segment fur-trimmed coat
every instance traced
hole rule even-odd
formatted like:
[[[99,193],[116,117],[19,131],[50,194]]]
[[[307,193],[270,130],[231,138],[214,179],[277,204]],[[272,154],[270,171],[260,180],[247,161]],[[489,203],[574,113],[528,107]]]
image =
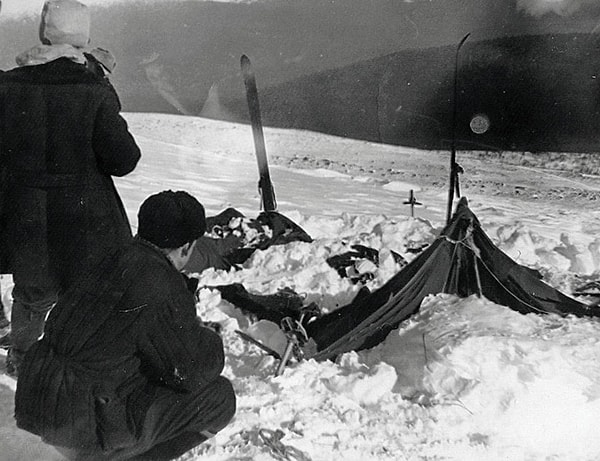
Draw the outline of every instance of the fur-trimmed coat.
[[[3,273],[13,273],[16,283],[36,284],[48,279],[48,273],[64,288],[86,267],[106,253],[108,248],[131,238],[131,230],[121,201],[110,176],[122,176],[132,171],[140,158],[140,151],[120,113],[120,103],[113,88],[103,75],[93,72],[87,66],[63,57],[43,64],[20,67],[0,74],[0,150],[2,189],[0,193],[0,264]]]
[[[15,416],[19,427],[40,436],[49,443],[60,446],[91,450],[112,450],[129,446],[135,442],[147,410],[159,388],[170,389],[176,394],[200,389],[218,378],[223,368],[224,356],[222,340],[214,331],[204,327],[196,316],[195,297],[188,287],[188,281],[155,246],[137,238],[132,242],[113,252],[84,279],[76,284],[61,297],[49,317],[44,338],[32,346],[19,373],[15,403]]]

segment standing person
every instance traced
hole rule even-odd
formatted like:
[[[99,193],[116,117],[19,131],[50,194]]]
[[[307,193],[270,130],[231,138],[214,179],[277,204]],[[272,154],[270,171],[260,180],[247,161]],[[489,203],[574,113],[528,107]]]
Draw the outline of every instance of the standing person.
[[[2,301],[1,296],[1,289],[0,292],[0,331],[7,328],[9,325],[9,321],[6,315]],[[2,2],[1,0],[0,1],[0,11],[1,13]],[[0,76],[3,72],[0,68]],[[0,139],[0,144],[1,142],[1,137]],[[1,263],[0,266],[1,268]]]
[[[203,325],[196,315],[195,287],[181,272],[206,227],[204,209],[197,200],[185,192],[166,191],[149,197],[139,208],[137,238],[113,251],[85,277],[63,294],[48,318],[44,337],[30,348],[19,375],[15,400],[15,415],[18,427],[38,435],[72,460],[110,460],[133,459],[161,460],[175,458],[204,441],[227,425],[235,412],[235,395],[229,381],[220,375],[224,364],[223,344],[219,335]]]
[[[88,48],[90,17],[86,6],[74,0],[49,0],[43,7],[40,28],[41,44],[17,56],[18,67],[0,75],[0,146],[2,186],[0,193],[0,259],[2,273],[12,273],[14,282],[11,327],[12,348],[7,359],[7,372],[16,375],[25,351],[41,336],[46,315],[56,301],[58,292],[66,287],[88,266],[107,252],[110,247],[131,238],[131,229],[111,176],[124,176],[134,169],[140,157],[140,151],[120,114],[120,101],[100,67],[100,60],[107,62],[106,69],[112,66],[107,54]]]

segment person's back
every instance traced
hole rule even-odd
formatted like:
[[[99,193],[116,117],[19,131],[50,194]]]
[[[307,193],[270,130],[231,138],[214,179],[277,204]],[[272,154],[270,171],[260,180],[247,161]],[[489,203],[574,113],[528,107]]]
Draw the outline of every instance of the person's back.
[[[106,248],[131,236],[131,231],[123,208],[110,176],[122,176],[133,170],[139,158],[139,151],[123,120],[114,116],[119,112],[117,97],[108,83],[82,66],[63,57],[43,65],[19,68],[0,75],[0,105],[5,110],[2,119],[2,153],[7,168],[3,215],[7,237],[11,241],[10,268],[18,272],[22,269],[34,274],[37,268],[44,272],[50,270],[66,286],[83,265],[105,252]]]
[[[49,0],[44,7],[39,35],[43,43],[21,54],[17,59],[20,67],[0,74],[0,144],[2,187],[0,194],[0,267],[2,273],[12,273],[15,284],[11,319],[13,348],[9,365],[11,369],[40,334],[46,314],[55,302],[59,291],[67,288],[82,272],[105,254],[112,247],[130,239],[131,232],[125,211],[111,177],[125,175],[134,169],[140,157],[140,151],[119,112],[121,108],[117,95],[92,56],[93,50],[86,48],[89,41],[89,17],[85,6],[73,0]]]
[[[235,411],[235,398],[230,383],[220,376],[224,361],[223,345],[219,335],[202,325],[196,316],[195,297],[188,287],[187,280],[160,247],[162,237],[155,238],[140,225],[141,234],[154,242],[139,238],[113,251],[83,279],[79,281],[61,297],[49,316],[44,337],[32,346],[20,371],[15,402],[15,416],[19,427],[38,435],[64,453],[76,457],[89,455],[94,459],[125,459],[140,453],[153,454],[147,459],[168,459],[193,447],[226,425]],[[196,224],[191,220],[174,222],[168,215],[164,219],[181,237],[174,245],[185,249],[204,232],[203,224]],[[154,235],[162,236],[165,228],[162,224]],[[172,206],[176,214],[181,206]]]

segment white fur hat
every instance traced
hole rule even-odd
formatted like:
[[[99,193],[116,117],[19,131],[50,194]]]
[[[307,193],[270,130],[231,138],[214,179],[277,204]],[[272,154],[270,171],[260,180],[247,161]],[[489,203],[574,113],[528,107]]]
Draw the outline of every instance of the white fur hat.
[[[87,6],[75,0],[47,0],[43,7],[39,32],[42,43],[55,45],[66,44],[78,47],[85,47],[89,44],[90,38],[90,25],[91,21],[89,12]]]

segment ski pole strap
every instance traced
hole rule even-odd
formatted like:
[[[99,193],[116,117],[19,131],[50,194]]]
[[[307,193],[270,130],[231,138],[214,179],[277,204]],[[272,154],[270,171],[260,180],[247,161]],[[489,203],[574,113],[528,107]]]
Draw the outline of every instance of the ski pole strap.
[[[284,317],[281,322],[281,326],[287,337],[294,337],[299,344],[305,344],[308,340],[308,335],[305,329],[300,321],[292,319],[291,317]]]
[[[288,342],[283,356],[280,362],[276,371],[276,376],[280,376],[283,372],[293,352],[294,348],[297,344],[295,337],[288,337]]]
[[[263,211],[275,211],[277,208],[277,204],[273,186],[271,181],[264,178],[260,178],[258,182],[258,190],[260,195]]]
[[[259,430],[258,435],[265,446],[269,448],[271,455],[276,459],[282,461],[311,461],[311,458],[304,452],[294,447],[282,443],[281,440],[285,435],[283,431],[279,429],[274,431],[272,430],[263,428]]]
[[[453,170],[454,182],[455,192],[457,197],[461,197],[459,179],[459,174],[463,173],[464,171],[462,167],[457,163],[455,162],[453,166]]]

